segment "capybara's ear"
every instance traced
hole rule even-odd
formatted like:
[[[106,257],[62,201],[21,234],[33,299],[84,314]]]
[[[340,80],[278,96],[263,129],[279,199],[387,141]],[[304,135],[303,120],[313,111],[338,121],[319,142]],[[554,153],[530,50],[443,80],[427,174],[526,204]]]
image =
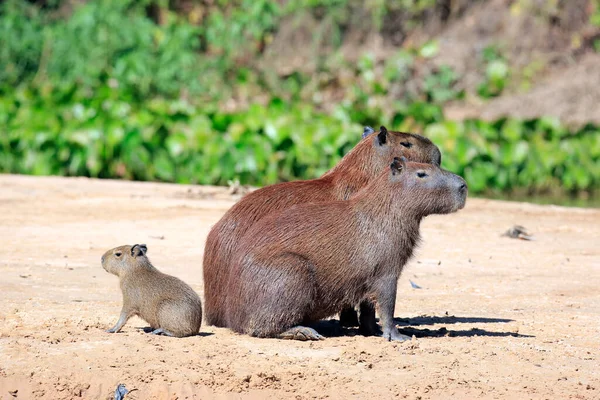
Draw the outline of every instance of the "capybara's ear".
[[[131,254],[133,257],[137,257],[145,255],[147,252],[147,246],[144,244],[135,244],[131,249]]]
[[[364,129],[362,136],[363,139],[367,136],[375,132],[373,128],[369,126],[365,126]]]
[[[402,172],[403,169],[405,168],[406,158],[402,156],[403,157],[394,157],[394,159],[390,166],[391,171],[392,175],[396,175]]]
[[[385,126],[381,126],[378,135],[378,141],[381,146],[387,142],[387,138],[388,132],[386,127]]]

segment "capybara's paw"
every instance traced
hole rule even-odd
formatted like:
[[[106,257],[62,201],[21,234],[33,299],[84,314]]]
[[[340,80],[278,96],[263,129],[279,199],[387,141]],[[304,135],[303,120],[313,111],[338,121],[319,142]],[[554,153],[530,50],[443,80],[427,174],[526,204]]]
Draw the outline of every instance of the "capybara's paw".
[[[174,335],[170,332],[162,328],[158,328],[151,332],[151,334],[158,335],[162,335],[169,336],[173,337]]]
[[[280,334],[279,338],[288,340],[313,341],[320,340],[324,340],[325,338],[313,329],[308,327],[300,326],[296,326]]]
[[[396,328],[395,328],[388,330],[384,330],[383,335],[382,335],[386,340],[391,341],[402,341],[411,340],[411,337],[400,333],[398,331]]]
[[[339,321],[341,326],[346,327],[351,327],[358,326],[359,324],[358,315],[356,311],[353,307],[350,307],[343,309],[340,315]]]

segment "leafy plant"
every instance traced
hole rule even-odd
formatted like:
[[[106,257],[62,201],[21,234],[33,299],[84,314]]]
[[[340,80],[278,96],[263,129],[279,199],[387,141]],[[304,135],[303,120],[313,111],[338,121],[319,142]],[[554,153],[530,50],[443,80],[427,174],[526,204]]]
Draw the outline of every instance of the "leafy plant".
[[[256,61],[284,17],[305,8],[343,30],[348,11],[363,4],[354,0],[310,0],[283,3],[272,0],[238,0],[195,3],[199,25],[190,24],[169,8],[172,2],[160,1],[161,17],[156,21],[147,14],[156,1],[102,0],[79,3],[68,17],[61,16],[61,0],[40,7],[23,0],[8,0],[0,3],[0,172],[167,181],[187,183],[220,184],[238,180],[244,184],[264,185],[280,181],[317,177],[337,163],[360,139],[363,124],[424,133],[443,150],[443,166],[466,177],[471,193],[506,192],[521,188],[541,192],[558,188],[574,193],[600,188],[600,128],[592,125],[570,131],[553,119],[452,122],[444,119],[443,104],[464,94],[456,88],[457,75],[451,68],[443,66],[426,75],[419,69],[424,60],[437,54],[440,43],[430,42],[419,48],[404,48],[383,61],[367,53],[350,62],[336,52],[320,63],[314,75],[295,70],[281,77]],[[499,50],[490,46],[481,53],[486,76],[479,89],[481,97],[500,95],[511,75]],[[371,11],[394,9],[414,16],[436,5],[431,0],[395,3],[376,0],[368,3]]]
[[[451,67],[443,66],[441,68],[425,78],[424,83],[424,89],[427,96],[427,100],[434,103],[442,103],[463,97],[463,92],[454,88],[458,79],[457,75]]]
[[[508,65],[496,47],[490,46],[483,50],[483,61],[485,68],[485,80],[478,87],[477,93],[484,98],[496,97],[502,93],[507,83],[509,76],[509,70]]]

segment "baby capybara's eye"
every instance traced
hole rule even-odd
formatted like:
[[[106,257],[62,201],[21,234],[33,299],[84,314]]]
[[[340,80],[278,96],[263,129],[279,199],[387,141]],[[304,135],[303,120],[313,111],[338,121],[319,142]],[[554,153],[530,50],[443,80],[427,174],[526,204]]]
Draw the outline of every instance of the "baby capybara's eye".
[[[116,252],[115,255],[116,257],[120,257],[122,254],[122,252]]]
[[[417,172],[417,176],[420,178],[423,178],[428,176],[428,174],[422,171],[418,171],[420,172]]]
[[[412,147],[412,143],[408,142],[401,142],[400,144],[405,147],[407,148],[411,148]]]

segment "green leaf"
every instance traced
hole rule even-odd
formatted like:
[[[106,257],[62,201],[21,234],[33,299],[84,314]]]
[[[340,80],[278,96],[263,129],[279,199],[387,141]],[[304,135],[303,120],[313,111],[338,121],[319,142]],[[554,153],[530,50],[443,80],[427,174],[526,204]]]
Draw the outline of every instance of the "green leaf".
[[[483,191],[486,187],[487,178],[484,170],[476,168],[470,167],[465,168],[465,179],[467,182],[470,192],[477,193]]]
[[[154,158],[153,163],[156,174],[156,177],[164,181],[169,181],[173,180],[174,176],[174,166],[170,159],[164,151],[160,151]]]
[[[187,137],[182,133],[177,133],[169,136],[166,140],[166,146],[172,158],[177,158],[185,152],[187,143]]]
[[[437,55],[439,51],[439,43],[436,41],[430,41],[421,47],[421,48],[419,52],[420,56],[426,58],[431,58]]]
[[[496,60],[489,63],[486,69],[486,75],[492,80],[498,82],[504,80],[508,75],[508,66],[505,61],[500,60]]]

